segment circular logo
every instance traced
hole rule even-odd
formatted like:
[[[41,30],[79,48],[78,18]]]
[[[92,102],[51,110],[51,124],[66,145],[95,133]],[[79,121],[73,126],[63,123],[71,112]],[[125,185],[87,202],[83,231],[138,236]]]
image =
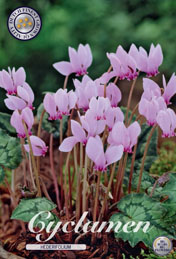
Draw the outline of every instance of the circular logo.
[[[37,11],[30,7],[20,7],[16,9],[9,15],[7,23],[10,34],[15,38],[19,40],[25,41],[30,40],[37,36],[39,34],[42,25],[41,18]]]
[[[172,247],[172,243],[170,239],[166,237],[162,236],[157,238],[156,238],[153,243],[153,249],[156,254],[160,256],[164,256],[170,253],[172,249],[173,245]]]

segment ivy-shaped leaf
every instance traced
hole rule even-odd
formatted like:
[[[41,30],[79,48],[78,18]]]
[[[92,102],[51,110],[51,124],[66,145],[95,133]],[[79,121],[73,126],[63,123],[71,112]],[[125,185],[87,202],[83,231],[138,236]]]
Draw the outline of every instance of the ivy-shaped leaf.
[[[46,113],[45,112],[42,123],[42,128],[46,131],[51,134],[53,134],[54,138],[58,138],[60,133],[59,132],[60,122],[61,121],[57,120],[52,121],[48,120],[49,115]],[[68,116],[63,116],[63,136],[66,133],[67,129]],[[37,113],[37,117],[39,121],[40,119],[41,114],[44,109],[44,107],[42,103],[38,108]]]
[[[15,169],[20,163],[22,158],[21,151],[20,140],[17,138],[9,136],[6,132],[0,129],[0,165],[10,169]]]
[[[167,223],[169,224],[173,222],[174,224],[176,221],[176,173],[170,173],[168,174],[169,178],[169,181],[165,184],[163,188],[160,187],[160,191],[159,193],[158,188],[155,190],[154,195],[155,198],[160,198],[162,197],[167,199],[162,202],[162,206],[167,210],[166,219]],[[156,192],[157,189],[157,194]]]
[[[16,134],[16,133],[15,129],[11,126],[10,121],[11,115],[9,114],[0,112],[0,129],[2,129],[8,133],[10,135],[15,136]]]
[[[45,211],[45,213],[40,214],[37,218],[34,223],[35,227],[37,225],[39,221],[43,221],[45,224],[46,227],[50,221],[54,221],[56,224],[59,220],[59,219],[55,214],[51,212],[51,217],[48,219],[46,219],[47,215],[47,212],[52,210],[56,208],[57,206],[51,201],[43,197],[44,198],[41,198],[37,197],[39,198],[29,199],[22,199],[19,204],[15,209],[12,214],[11,219],[14,219],[21,220],[25,222],[29,222],[35,215],[42,211]]]
[[[143,222],[150,221],[150,227],[146,233],[143,232],[143,228],[141,227],[138,232],[133,232],[134,226],[128,229],[129,233],[125,233],[122,228],[119,232],[114,233],[115,237],[123,239],[124,241],[128,241],[132,247],[133,247],[141,241],[148,247],[152,247],[153,242],[156,237],[161,236],[166,236],[172,238],[174,237],[174,232],[170,225],[164,224],[165,217],[166,213],[166,209],[165,209],[160,202],[154,200],[145,194],[130,194],[121,199],[117,206],[120,211],[112,216],[109,220],[114,222],[114,224],[121,220],[123,226],[128,222],[134,221],[136,223],[143,221]]]

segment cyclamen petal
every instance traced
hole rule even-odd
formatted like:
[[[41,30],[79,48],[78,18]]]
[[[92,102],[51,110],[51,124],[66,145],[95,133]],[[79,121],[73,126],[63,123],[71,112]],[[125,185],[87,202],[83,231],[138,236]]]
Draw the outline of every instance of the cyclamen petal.
[[[18,137],[23,138],[27,137],[26,136],[24,128],[22,121],[21,115],[19,114],[18,110],[15,110],[12,115],[10,121],[11,125],[15,128],[18,134]]]
[[[176,93],[176,77],[174,72],[170,79],[167,85],[166,86],[166,81],[164,75],[163,76],[163,82],[164,90],[163,97],[167,105],[170,104],[170,100]]]
[[[162,137],[172,137],[176,135],[175,133],[176,125],[176,115],[174,111],[172,109],[168,108],[169,109],[159,111],[158,115],[157,116],[157,122],[160,127],[161,128],[163,132]]]
[[[141,131],[141,129],[139,123],[137,122],[132,123],[127,129],[123,122],[117,122],[114,126],[112,130],[112,133],[110,139],[108,140],[112,142],[109,144],[118,145],[123,145],[124,149],[125,152],[132,153],[132,149],[133,147],[137,142],[138,137]]]
[[[63,141],[59,147],[59,150],[62,152],[70,152],[78,141],[78,139],[73,136],[72,136],[70,137],[69,137],[63,140]]]
[[[53,66],[57,71],[63,75],[67,76],[71,74],[72,72],[72,67],[70,63],[68,62],[62,61],[64,62],[57,62],[53,64]]]
[[[5,89],[8,93],[8,94],[12,94],[16,93],[16,89],[11,78],[11,77],[7,71],[3,70],[0,73],[1,81],[0,79],[1,83],[1,87]]]
[[[117,161],[122,157],[123,153],[123,146],[118,146],[108,147],[105,153],[104,154],[103,144],[99,136],[95,136],[97,137],[90,137],[87,143],[86,148],[86,153],[88,156],[94,163],[95,164],[94,169],[98,171],[105,171],[107,168],[107,166]]]
[[[76,95],[75,94],[72,90],[69,92],[67,92],[67,89],[59,89],[54,95],[54,97],[55,103],[58,108],[58,112],[62,115],[69,115],[71,109],[75,107],[77,99]]]
[[[78,49],[78,51],[70,47],[69,48],[69,52],[70,62],[62,61],[64,62],[58,62],[53,65],[55,69],[61,73],[62,74],[66,76],[71,75],[69,74],[74,73],[78,76],[82,75],[87,74],[87,70],[90,65],[91,65],[92,61],[92,54],[89,46],[87,43],[85,46],[81,44],[79,44]]]
[[[16,72],[14,67],[11,71],[10,67],[8,70],[10,72],[8,72],[5,70],[0,71],[0,87],[4,88],[7,92],[8,94],[12,95],[17,93],[17,88],[18,86],[22,86],[25,82],[26,78],[26,74],[24,68],[20,67]]]
[[[49,120],[56,120],[58,118],[57,109],[55,101],[54,95],[53,95],[49,93],[47,93],[44,98],[44,101],[43,102],[45,110],[49,113],[50,117],[49,115]]]
[[[48,148],[43,140],[36,136],[30,136],[31,146],[32,144],[32,149],[34,156],[45,156],[46,153]],[[27,152],[30,152],[29,144],[25,144],[24,147]]]
[[[18,110],[15,110],[12,115],[11,118],[10,122],[11,124],[16,130],[18,134],[18,137],[23,138],[27,137],[24,129],[23,121],[25,122],[28,130],[28,134],[31,135],[31,129],[33,125],[34,121],[34,117],[32,112],[30,108],[29,107],[25,107],[27,108],[23,109],[21,115]]]
[[[86,136],[85,132],[81,126],[77,121],[71,120],[71,128],[73,136],[77,138],[80,142],[85,143],[86,143]]]
[[[30,132],[31,129],[34,123],[34,118],[32,110],[28,107],[26,107],[26,108],[22,110],[21,117],[22,115],[22,121],[23,119],[26,124],[27,124],[29,132]]]
[[[22,86],[26,79],[26,75],[25,71],[23,67],[20,67],[17,71],[13,73],[13,77],[14,83],[16,86]]]
[[[8,95],[6,96],[9,97],[4,100],[5,104],[6,105],[8,109],[13,110],[17,110],[15,109],[21,110],[25,108],[26,106],[26,104],[24,100],[19,98],[20,97]]]
[[[125,148],[121,145],[117,146],[112,146],[108,147],[105,153],[105,157],[107,162],[107,166],[120,160],[123,154],[124,149]]]
[[[120,89],[113,83],[111,83],[107,86],[106,91],[106,95],[109,99],[111,103],[112,108],[113,107],[117,107],[118,103],[120,102],[122,97]]]
[[[106,169],[105,167],[106,163],[103,149],[103,145],[101,140],[99,136],[95,137],[97,138],[91,137],[90,137],[87,143],[86,148],[86,152],[88,156],[95,164],[95,169],[100,171],[104,171]]]

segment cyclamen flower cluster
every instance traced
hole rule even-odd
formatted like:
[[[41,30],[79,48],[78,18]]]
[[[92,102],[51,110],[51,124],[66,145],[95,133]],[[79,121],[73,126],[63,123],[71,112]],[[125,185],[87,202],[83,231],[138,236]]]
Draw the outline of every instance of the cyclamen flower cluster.
[[[158,67],[162,64],[163,56],[159,43],[156,47],[152,44],[150,48],[149,55],[141,46],[138,50],[134,44],[132,44],[128,53],[120,46],[117,49],[116,53],[106,53],[111,65],[111,70],[103,74],[100,78],[93,80],[87,75],[87,70],[89,62],[92,58],[91,51],[87,52],[87,44],[84,48],[85,54],[83,59],[83,45],[79,44],[78,53],[69,47],[70,64],[60,62],[53,65],[61,74],[68,75],[74,72],[76,76],[83,75],[82,82],[75,78],[73,81],[75,88],[75,107],[71,108],[80,109],[85,113],[79,117],[79,122],[71,120],[71,128],[73,136],[66,138],[58,149],[63,152],[67,152],[71,151],[75,144],[79,142],[86,146],[87,155],[95,162],[95,169],[104,171],[109,163],[103,150],[103,144],[100,137],[106,128],[110,132],[107,139],[109,146],[106,152],[113,147],[123,147],[124,152],[132,153],[133,146],[137,143],[137,139],[141,132],[141,128],[138,122],[133,123],[127,127],[124,122],[124,115],[118,105],[122,97],[120,89],[110,80],[115,77],[123,81],[123,79],[134,80],[139,74],[139,72],[145,72],[148,77],[154,76],[158,74]],[[176,92],[176,78],[174,73],[167,85],[163,75],[163,81],[164,91],[162,94],[160,88],[154,81],[147,78],[143,78],[143,84],[144,92],[139,103],[139,113],[145,117],[148,124],[152,126],[158,124],[163,131],[163,137],[170,137],[175,135],[176,121],[176,116],[173,110],[166,106],[170,104],[170,100]],[[45,108],[49,113],[52,119],[52,112],[48,108],[45,101]],[[119,160],[122,155],[115,159],[116,153],[112,153],[112,159]],[[69,65],[73,68],[69,73],[65,73]],[[71,112],[67,102],[63,102],[68,109],[68,113]],[[104,96],[104,84],[106,84],[106,99]],[[76,56],[78,62],[74,63]],[[61,111],[57,108],[59,115]],[[120,154],[122,149],[118,148]],[[73,60],[73,52],[75,58]],[[84,66],[84,70],[80,69]],[[80,74],[78,71],[82,71]],[[56,106],[58,107],[58,102]]]
[[[123,113],[118,105],[122,98],[121,92],[116,84],[117,80],[133,80],[137,78],[140,72],[145,72],[147,77],[155,76],[158,72],[158,68],[162,64],[163,56],[159,43],[156,47],[152,44],[150,48],[149,54],[141,47],[137,48],[133,43],[127,53],[121,46],[118,46],[116,53],[106,53],[111,65],[110,70],[95,80],[89,78],[87,70],[92,62],[92,54],[88,44],[84,45],[80,44],[77,51],[69,46],[69,52],[70,62],[58,62],[53,65],[56,70],[67,77],[73,73],[77,76],[82,76],[81,81],[77,79],[73,79],[74,90],[69,91],[60,88],[56,93],[47,93],[44,98],[44,106],[45,110],[49,115],[48,120],[62,120],[63,115],[70,116],[72,109],[78,110],[78,116],[77,121],[71,119],[71,130],[72,136],[66,137],[60,145],[59,150],[63,152],[70,152],[77,143],[81,143],[86,147],[85,149],[88,156],[95,163],[94,170],[105,171],[108,165],[117,161],[122,157],[123,152],[132,153],[141,131],[141,127],[137,121],[133,122],[130,126],[124,119]],[[176,113],[170,108],[168,108],[171,99],[176,92],[176,77],[174,73],[167,84],[163,75],[163,89],[160,88],[158,84],[148,78],[143,78],[143,87],[144,91],[138,106],[139,114],[145,117],[148,124],[152,126],[159,125],[163,132],[163,137],[170,137],[175,136],[176,120]],[[9,109],[14,110],[11,120],[11,124],[15,127],[19,137],[26,137],[23,125],[23,120],[26,124],[30,136],[34,119],[32,113],[34,97],[33,93],[29,85],[25,82],[26,76],[23,68],[18,69],[17,72],[14,68],[8,72],[4,70],[0,72],[0,84],[7,92],[7,98],[5,103]],[[47,150],[46,145],[35,137],[31,135],[31,142],[36,144],[34,151],[35,155],[44,154]],[[108,146],[104,153],[104,141],[107,141]],[[26,150],[29,151],[29,147],[25,146]],[[36,149],[40,146],[40,152]],[[111,79],[115,77],[114,83]]]
[[[29,134],[33,152],[35,156],[39,156],[43,155],[44,156],[47,151],[47,147],[43,140],[38,137],[32,136],[32,127],[34,123],[34,116],[32,110],[34,109],[33,105],[34,97],[34,93],[29,85],[26,81],[26,74],[24,68],[20,67],[16,72],[14,67],[12,70],[8,67],[8,72],[5,70],[0,71],[0,86],[6,90],[7,94],[6,93],[7,98],[4,101],[8,109],[13,110],[13,113],[10,120],[11,124],[16,130],[17,134],[19,138],[27,138],[26,134],[24,124],[25,123],[28,133]],[[27,143],[24,147],[28,153],[29,151],[29,145]]]

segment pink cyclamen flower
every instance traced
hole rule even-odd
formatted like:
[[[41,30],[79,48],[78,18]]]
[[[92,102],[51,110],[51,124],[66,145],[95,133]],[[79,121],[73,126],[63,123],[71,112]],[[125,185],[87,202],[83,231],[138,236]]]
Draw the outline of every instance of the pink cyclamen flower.
[[[109,146],[106,151],[105,153],[102,141],[100,137],[98,136],[95,137],[90,137],[87,143],[86,148],[86,152],[88,156],[94,163],[95,164],[94,169],[97,171],[105,171],[107,170],[107,166],[120,160],[123,154],[123,147],[122,145],[114,146]]]
[[[12,70],[9,68],[8,67],[8,72],[5,70],[0,71],[0,87],[4,88],[7,92],[9,95],[16,94],[17,92],[17,87],[23,85],[26,79],[26,75],[25,71],[23,67],[20,67],[16,72],[14,67]]]
[[[54,95],[49,93],[47,93],[44,98],[43,105],[44,103],[44,107],[47,113],[49,113],[50,117],[49,115],[49,120],[55,120],[59,118],[57,108],[55,101]]]
[[[89,104],[89,113],[90,111],[93,115],[94,113],[94,118],[96,118],[98,120],[105,120],[106,118],[105,114],[107,110],[108,110],[110,106],[111,108],[110,102],[108,98],[100,97],[99,96],[97,100],[95,97],[92,97]]]
[[[84,75],[81,82],[78,80],[77,79],[73,80],[76,89],[75,94],[76,94],[78,99],[77,102],[78,107],[80,110],[80,108],[84,110],[85,111],[89,108],[89,104],[90,100],[93,96],[96,97],[97,97],[98,93],[97,92],[97,88],[95,83],[89,76],[85,75]]]
[[[29,135],[33,134],[31,132],[31,131],[34,121],[34,117],[32,112],[30,108],[28,107],[27,107],[22,110],[21,115],[18,110],[15,110],[12,115],[11,118],[10,122],[12,126],[16,129],[19,138],[25,138],[26,136],[25,130],[24,128],[23,121],[24,121],[27,127]]]
[[[62,74],[66,76],[67,76],[73,73],[76,73],[77,76],[81,76],[82,75],[87,74],[87,70],[90,65],[91,65],[92,61],[92,55],[91,50],[89,44],[84,45],[80,44],[79,43],[78,50],[77,52],[74,48],[69,47],[69,54],[70,62],[62,61],[63,62],[58,62],[53,65],[56,70]]]
[[[77,97],[75,93],[71,90],[72,91],[67,92],[67,89],[59,89],[54,96],[56,106],[57,104],[59,115],[60,113],[60,117],[58,118],[62,118],[62,115],[69,115],[71,109],[75,108],[76,103],[77,101]]]
[[[26,107],[28,107],[33,110],[34,108],[33,109],[34,94],[30,86],[25,82],[24,84],[23,82],[23,86],[18,86],[17,89],[17,95],[19,96],[8,95],[7,93],[7,97],[4,101],[9,110],[13,110],[17,110],[15,109],[21,110],[25,108]]]
[[[163,97],[158,97],[158,99],[155,95],[150,101],[142,97],[139,103],[139,113],[145,117],[147,121],[148,125],[152,126],[156,124],[156,119],[158,114],[160,110],[165,110],[167,107]]]
[[[111,131],[114,125],[117,121],[119,121],[123,122],[124,120],[124,115],[120,108],[119,107],[115,107],[115,108],[110,107],[107,111],[106,114],[106,125],[108,126],[108,130]]]
[[[48,148],[43,140],[36,136],[30,136],[31,146],[32,144],[32,149],[34,156],[45,156],[46,153]],[[29,144],[25,144],[24,147],[27,152],[30,152]]]
[[[154,76],[158,74],[158,67],[162,64],[163,60],[163,55],[162,50],[160,44],[157,44],[156,48],[152,43],[150,49],[149,54],[147,54],[146,50],[140,46],[139,51],[138,50],[134,44],[133,44],[130,49],[129,53],[135,60],[137,64],[138,69],[143,72],[145,72],[150,78],[150,76]]]
[[[174,72],[170,79],[167,85],[166,86],[166,81],[164,75],[163,76],[163,80],[164,92],[163,97],[167,105],[171,104],[170,100],[176,93],[176,77]]]
[[[103,120],[96,120],[95,115],[94,117],[94,113],[92,113],[92,112],[88,110],[85,114],[85,115],[80,117],[81,122],[83,129],[85,129],[88,135],[87,136],[88,139],[90,136],[94,136],[93,137],[100,134],[104,131],[105,127],[105,121]]]
[[[114,126],[112,130],[112,137],[111,141],[113,141],[109,144],[116,145],[123,145],[124,149],[125,152],[132,153],[132,149],[133,147],[137,142],[138,136],[139,136],[141,132],[141,128],[138,122],[136,122],[132,123],[129,127],[126,127],[123,122],[117,122]]]
[[[143,87],[144,91],[141,98],[144,98],[148,100],[149,101],[151,101],[154,96],[156,97],[160,97],[161,95],[161,90],[157,83],[152,80],[148,78],[143,78]]]
[[[162,137],[172,137],[176,135],[175,131],[176,127],[176,115],[174,111],[172,109],[168,108],[169,109],[159,111],[159,112],[156,119],[158,124],[162,130],[163,132]]]
[[[76,143],[80,142],[84,144],[85,145],[87,141],[87,139],[86,134],[84,130],[81,126],[77,121],[71,120],[71,129],[73,136],[67,138],[63,140],[63,141],[59,147],[59,150],[63,152],[67,152],[71,151]]]
[[[117,107],[118,103],[121,101],[122,95],[120,90],[117,85],[116,85],[113,83],[109,83],[106,88],[106,96],[110,101],[112,107]],[[96,83],[98,91],[98,96],[104,97],[104,85],[100,84]]]
[[[108,53],[107,56],[109,59],[113,68],[113,72],[110,73],[110,74],[114,75],[112,74],[114,73],[115,76],[119,77],[120,80],[122,80],[126,78],[129,80],[131,80],[135,79],[138,75],[137,69],[137,65],[135,59],[125,51],[122,47],[123,46],[118,46],[116,53]]]

